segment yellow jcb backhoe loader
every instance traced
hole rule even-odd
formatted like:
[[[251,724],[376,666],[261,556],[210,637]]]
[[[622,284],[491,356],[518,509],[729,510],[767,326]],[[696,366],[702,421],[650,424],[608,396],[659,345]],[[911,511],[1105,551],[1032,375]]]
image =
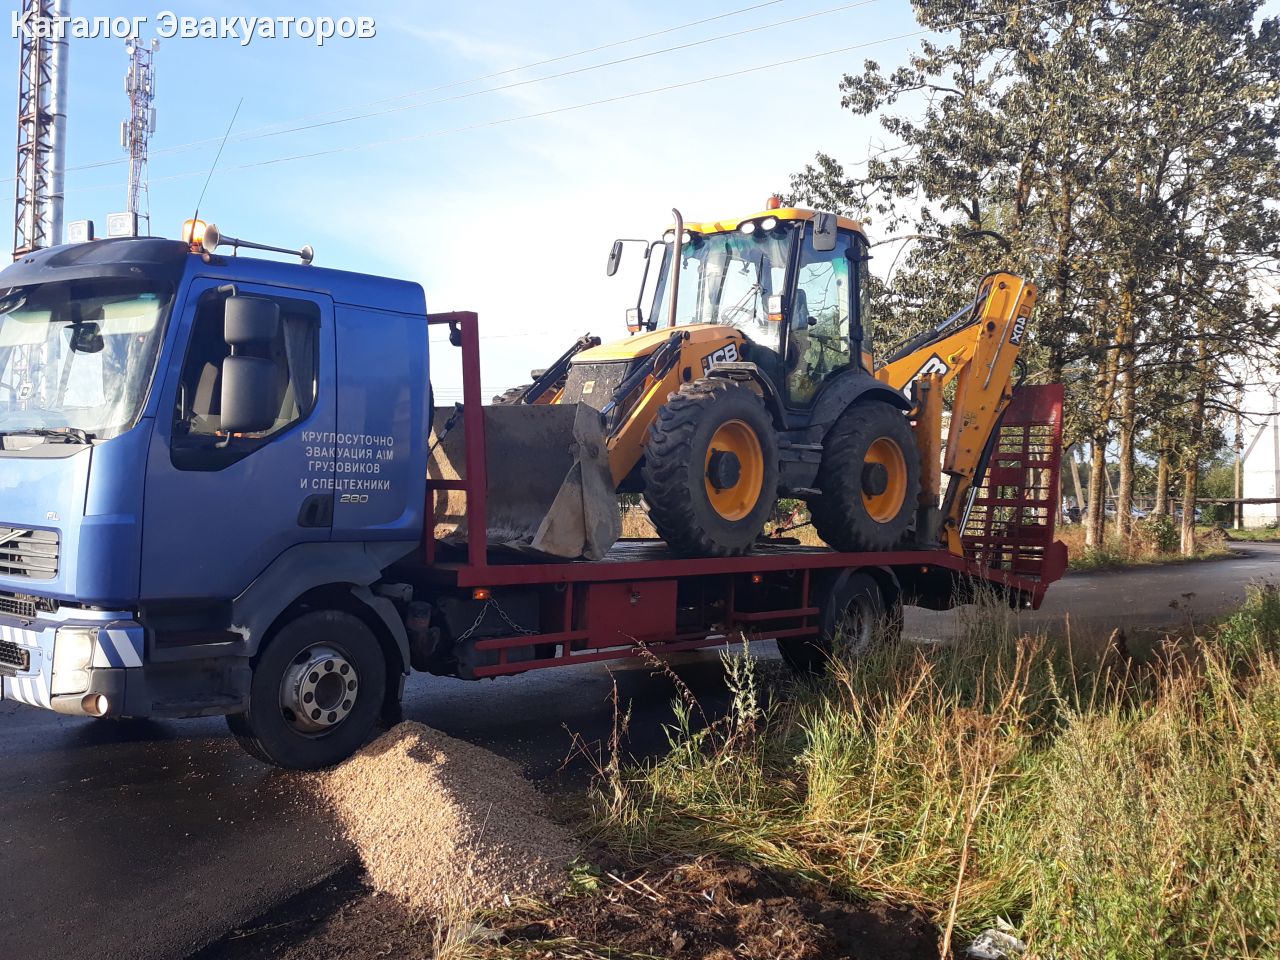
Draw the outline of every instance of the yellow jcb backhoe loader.
[[[628,311],[629,338],[609,344],[584,336],[529,385],[508,391],[485,410],[489,541],[561,557],[601,558],[620,536],[617,492],[640,492],[659,535],[679,553],[698,556],[741,555],[758,539],[780,496],[805,499],[821,539],[840,550],[888,550],[909,539],[946,537],[937,503],[921,503],[938,484],[941,388],[964,372],[953,411],[952,441],[978,443],[979,450],[945,466],[968,472],[967,485],[981,472],[982,449],[1007,401],[1010,374],[1035,297],[1034,287],[1006,274],[986,278],[972,307],[894,353],[878,371],[874,365],[866,293],[868,243],[860,223],[832,214],[796,208],[772,208],[742,219],[686,224],[675,210],[676,225],[659,241],[616,241],[607,268],[614,275],[626,243],[644,243],[645,273],[636,307]],[[461,430],[439,430],[432,475],[454,477],[463,458]],[[435,513],[463,540],[468,535],[457,504],[440,502]],[[971,383],[975,361],[985,364],[981,389]],[[909,415],[919,403],[916,432]]]

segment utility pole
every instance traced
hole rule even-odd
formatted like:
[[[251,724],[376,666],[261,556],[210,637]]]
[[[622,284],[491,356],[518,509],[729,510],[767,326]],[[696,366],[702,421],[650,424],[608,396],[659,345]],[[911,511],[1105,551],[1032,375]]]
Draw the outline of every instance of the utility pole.
[[[153,103],[155,93],[154,54],[160,43],[153,38],[148,45],[133,37],[125,44],[129,55],[129,68],[124,82],[130,103],[130,116],[121,125],[121,146],[130,157],[127,206],[135,234],[150,235],[150,218],[148,172],[148,154],[149,140],[156,128],[156,113]],[[145,220],[145,230],[139,232],[138,224]]]
[[[19,31],[19,84],[17,118],[14,238],[13,254],[15,259],[34,250],[62,243],[65,159],[67,71],[68,41],[63,31],[53,29],[53,23],[66,23],[52,18],[66,17],[69,0],[22,0],[21,17],[28,26],[42,20],[48,29],[26,29]]]

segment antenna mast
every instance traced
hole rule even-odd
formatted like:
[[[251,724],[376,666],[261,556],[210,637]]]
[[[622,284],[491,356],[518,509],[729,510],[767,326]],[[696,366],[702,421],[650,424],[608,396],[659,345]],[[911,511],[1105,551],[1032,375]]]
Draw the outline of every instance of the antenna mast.
[[[124,82],[130,103],[130,117],[121,125],[121,145],[130,158],[127,207],[136,231],[150,236],[150,216],[148,170],[148,152],[149,140],[156,128],[156,111],[153,105],[155,91],[154,54],[160,42],[153,38],[148,45],[133,37],[125,44],[129,55],[129,68]],[[137,231],[136,225],[144,221],[146,229]]]
[[[49,29],[26,29],[18,31],[20,68],[17,118],[15,216],[13,252],[15,259],[36,249],[56,245],[62,241],[65,155],[67,71],[67,39],[64,31],[54,31],[51,18],[67,16],[69,0],[22,0],[22,18],[27,25],[44,20]]]

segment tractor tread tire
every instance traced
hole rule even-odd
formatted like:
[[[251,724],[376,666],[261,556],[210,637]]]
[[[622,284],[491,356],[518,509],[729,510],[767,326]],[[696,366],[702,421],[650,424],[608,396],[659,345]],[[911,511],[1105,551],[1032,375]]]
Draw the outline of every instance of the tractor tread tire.
[[[852,403],[827,433],[816,483],[820,494],[809,502],[810,514],[819,537],[834,549],[848,552],[893,550],[905,541],[914,523],[918,498],[920,466],[913,433],[905,414],[886,402],[872,400]],[[874,441],[882,436],[893,440],[904,451],[907,471],[906,490],[902,507],[894,519],[881,523],[872,518],[864,506],[860,481],[866,453]]]
[[[771,416],[760,395],[746,386],[718,378],[702,378],[682,385],[677,392],[670,394],[651,425],[643,463],[644,499],[651,519],[659,535],[678,554],[700,557],[728,557],[748,553],[771,515],[775,503],[779,474],[776,430]],[[721,519],[704,495],[701,463],[709,438],[719,424],[737,418],[752,426],[759,440],[765,462],[761,497],[749,516],[733,523]],[[696,473],[691,469],[695,458],[699,463]]]

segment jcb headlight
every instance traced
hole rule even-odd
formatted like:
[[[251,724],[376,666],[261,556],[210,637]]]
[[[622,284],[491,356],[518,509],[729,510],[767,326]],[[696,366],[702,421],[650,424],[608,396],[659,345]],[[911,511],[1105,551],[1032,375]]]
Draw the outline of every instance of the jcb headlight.
[[[57,630],[55,637],[53,659],[53,671],[51,681],[51,694],[56,695],[83,693],[89,688],[89,669],[92,664],[98,628],[94,627],[64,627]]]

